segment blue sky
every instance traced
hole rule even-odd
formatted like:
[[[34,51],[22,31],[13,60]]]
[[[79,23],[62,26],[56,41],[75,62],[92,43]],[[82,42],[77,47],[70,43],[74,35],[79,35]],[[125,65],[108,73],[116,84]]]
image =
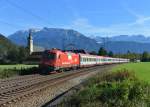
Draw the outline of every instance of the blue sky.
[[[0,21],[0,33],[1,33],[7,36],[13,33],[18,30],[20,30],[32,28],[39,28],[48,27],[57,28],[55,27],[62,28],[73,29],[78,31],[88,36],[112,36],[128,34],[129,35],[138,34],[142,34],[146,36],[150,36],[150,11],[149,13],[150,8],[149,3],[150,5],[150,0],[0,0],[0,14],[1,12]]]

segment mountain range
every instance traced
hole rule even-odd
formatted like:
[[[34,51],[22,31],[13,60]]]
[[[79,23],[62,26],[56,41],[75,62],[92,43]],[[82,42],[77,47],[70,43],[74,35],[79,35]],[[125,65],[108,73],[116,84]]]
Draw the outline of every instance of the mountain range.
[[[132,42],[145,43],[150,43],[150,37],[146,37],[143,35],[117,35],[119,36],[108,37],[104,37],[96,36],[91,39],[94,39],[99,43],[111,41],[115,42],[116,41],[122,41],[126,42],[124,41],[128,42]]]
[[[127,51],[138,53],[144,53],[142,52],[146,51],[150,52],[150,43],[143,43],[128,41],[110,41],[106,43],[105,43],[104,47],[109,51],[111,51],[115,53],[127,53]]]
[[[73,48],[78,49],[83,49],[87,51],[98,51],[100,47],[104,46],[107,50],[112,51],[115,53],[126,53],[128,50],[132,52],[143,53],[141,52],[146,51],[150,52],[150,37],[146,37],[143,35],[122,35],[111,37],[100,37],[98,36],[90,38],[74,30],[70,29],[52,28],[46,28],[46,27],[37,31],[35,29],[32,33],[34,44],[37,47],[42,47],[46,49],[56,48],[63,49]],[[29,33],[28,30],[20,30],[9,36],[8,37],[11,41],[19,45],[23,45],[26,46],[27,42],[27,38]]]
[[[76,31],[69,29],[51,28],[44,28],[42,29],[37,31],[33,31],[32,33],[33,37],[34,45],[44,47],[46,49],[54,48],[65,49],[71,48],[80,49],[84,49],[88,51],[97,51],[99,49],[99,45],[96,41],[96,40],[89,38],[82,34]],[[27,39],[29,32],[26,30],[22,31],[18,31],[8,37],[11,41],[19,45],[24,45],[25,47],[27,43]]]

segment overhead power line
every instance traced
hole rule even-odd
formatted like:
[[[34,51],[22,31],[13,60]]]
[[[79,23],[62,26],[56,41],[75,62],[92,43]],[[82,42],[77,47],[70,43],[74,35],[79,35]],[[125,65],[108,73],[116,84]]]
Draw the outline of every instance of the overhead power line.
[[[26,13],[31,15],[33,17],[40,21],[43,21],[41,22],[52,24],[44,18],[26,9],[13,2],[10,0],[6,0],[7,2],[8,3],[14,7],[19,9]]]
[[[0,24],[1,23],[13,28],[18,28],[16,29],[20,28],[24,28],[24,26],[21,26],[17,24],[14,24],[10,23],[0,20]]]

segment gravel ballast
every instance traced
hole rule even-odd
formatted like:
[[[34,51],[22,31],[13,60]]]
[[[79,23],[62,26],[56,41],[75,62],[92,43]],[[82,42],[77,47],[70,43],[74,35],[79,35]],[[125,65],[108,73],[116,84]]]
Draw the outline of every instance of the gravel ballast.
[[[15,103],[9,104],[6,106],[11,107],[40,107],[44,105],[46,103],[50,101],[56,97],[57,96],[64,92],[65,92],[70,89],[76,86],[84,81],[90,77],[94,76],[95,75],[100,72],[105,72],[110,70],[114,65],[110,65],[106,67],[100,67],[100,69],[94,70],[95,71],[89,73],[85,75],[80,76],[72,79],[68,81],[66,81],[58,85],[51,87],[48,88],[39,92],[40,93],[36,93],[28,97],[20,99],[20,100]]]

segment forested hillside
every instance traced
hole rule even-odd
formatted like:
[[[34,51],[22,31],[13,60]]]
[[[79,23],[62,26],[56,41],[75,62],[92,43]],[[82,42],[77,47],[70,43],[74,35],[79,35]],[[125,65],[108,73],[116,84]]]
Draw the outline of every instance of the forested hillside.
[[[28,52],[26,48],[24,47],[22,47],[18,46],[11,42],[11,41],[1,34],[0,35],[0,63],[15,63],[19,62],[18,63],[23,61],[26,57],[28,53],[26,52]]]

